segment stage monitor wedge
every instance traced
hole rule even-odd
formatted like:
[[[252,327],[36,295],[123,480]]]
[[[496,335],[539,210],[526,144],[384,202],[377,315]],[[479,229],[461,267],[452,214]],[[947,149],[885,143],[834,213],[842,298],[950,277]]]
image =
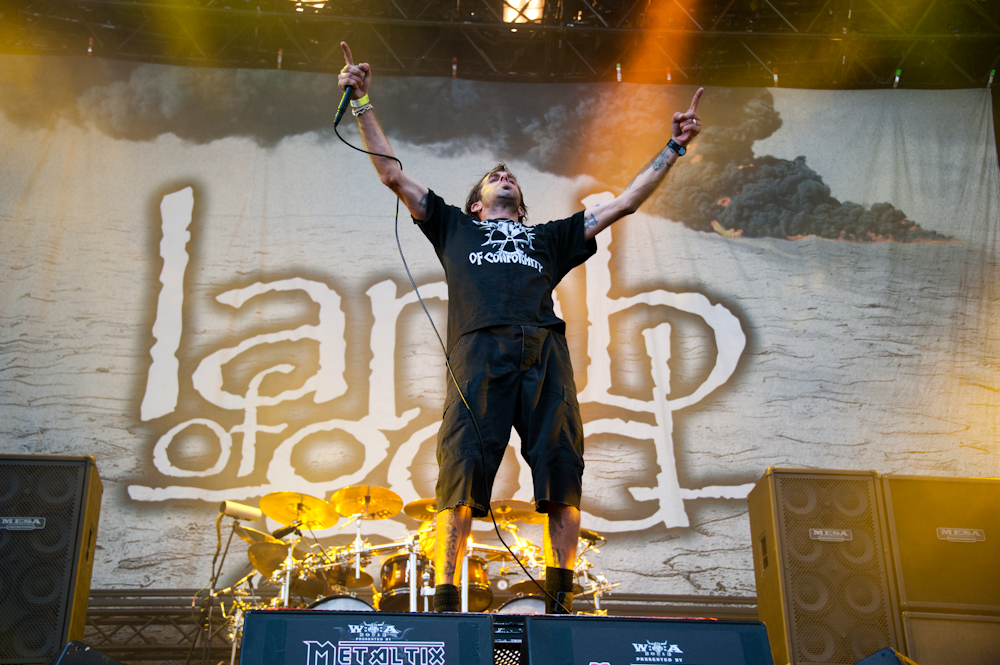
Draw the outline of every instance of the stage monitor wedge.
[[[0,664],[25,664],[48,663],[58,656],[67,641],[83,639],[103,488],[93,457],[0,455],[0,619]]]
[[[251,610],[245,614],[239,665],[313,665],[321,663],[333,665],[493,665],[493,634],[491,618],[489,614],[373,612],[305,610]]]
[[[885,475],[882,479],[901,611],[942,612],[1000,615],[1000,518],[1000,480],[994,479]]]
[[[632,663],[644,665],[670,665],[676,663],[687,665],[773,665],[765,627],[761,622],[718,621],[710,620],[621,617],[533,615],[525,617],[525,634],[529,665],[606,665]]]
[[[898,649],[901,643],[899,617],[892,589],[886,529],[881,509],[881,489],[876,472],[769,468],[748,496],[749,513],[759,617],[766,624],[776,665],[850,665],[885,647]]]

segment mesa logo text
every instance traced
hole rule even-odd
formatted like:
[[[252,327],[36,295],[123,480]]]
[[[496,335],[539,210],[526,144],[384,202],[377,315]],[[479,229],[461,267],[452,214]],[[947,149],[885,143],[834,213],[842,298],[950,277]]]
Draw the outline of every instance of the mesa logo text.
[[[19,531],[27,531],[45,528],[46,519],[42,517],[0,517],[0,530]]]
[[[683,652],[678,645],[672,644],[666,641],[662,642],[651,642],[647,640],[645,643],[632,643],[636,653],[636,663],[647,663],[651,664],[668,663],[683,663],[684,661],[682,656]]]

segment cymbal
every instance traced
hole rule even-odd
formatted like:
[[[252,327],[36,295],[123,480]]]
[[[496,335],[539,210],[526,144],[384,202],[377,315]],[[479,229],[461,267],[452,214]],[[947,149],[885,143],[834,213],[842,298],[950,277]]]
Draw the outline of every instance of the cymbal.
[[[407,504],[403,508],[403,512],[408,516],[419,521],[425,522],[434,519],[437,513],[436,506],[436,498],[417,499]]]
[[[548,520],[548,515],[544,513],[540,513],[533,510],[529,513],[521,516],[520,521],[526,524],[535,525],[544,523]]]
[[[304,579],[299,578],[293,574],[290,586],[291,594],[307,598],[316,598],[327,595],[331,593],[330,585],[323,579],[319,577],[314,573],[308,573]]]
[[[266,577],[270,577],[281,565],[287,556],[288,548],[281,540],[276,543],[268,542],[253,543],[248,550],[248,555],[251,563],[255,569]],[[293,558],[297,561],[303,560],[309,553],[296,547],[293,551]]]
[[[529,580],[522,581],[511,585],[507,590],[514,595],[521,594],[540,594],[544,595],[545,580],[543,576],[535,578],[540,586],[541,584],[541,590],[533,581]],[[575,582],[573,584],[573,593],[576,594],[582,593],[583,587]]]
[[[299,521],[306,529],[324,529],[335,525],[339,519],[339,515],[331,504],[327,502],[309,495],[293,492],[276,492],[265,495],[260,501],[260,508],[265,515],[285,525],[291,525]]]
[[[402,499],[389,489],[376,486],[361,485],[342,488],[333,494],[331,501],[336,511],[341,515],[350,516],[361,514],[363,519],[368,520],[388,519],[398,514],[403,506]]]
[[[487,561],[493,562],[504,561],[512,561],[515,557],[505,549],[498,548],[494,550],[484,551],[482,549],[476,550],[475,555],[481,557]]]
[[[256,543],[266,542],[271,543],[282,543],[282,541],[266,533],[249,527],[245,527],[241,525],[236,525],[234,529],[237,535],[246,542],[252,545]]]
[[[359,577],[355,577],[355,570],[353,566],[345,565],[332,568],[325,571],[326,580],[331,586],[338,585],[350,588],[357,588],[369,586],[373,583],[373,577],[369,574],[362,570]]]
[[[579,532],[579,538],[589,542],[593,543],[601,541],[607,541],[604,537],[597,533],[593,531],[586,529],[581,528]]]
[[[535,508],[533,504],[528,502],[511,499],[491,500],[490,507],[496,520],[509,522],[522,521],[526,518],[531,519],[535,512]],[[477,518],[483,521],[491,522],[489,514],[481,518]]]

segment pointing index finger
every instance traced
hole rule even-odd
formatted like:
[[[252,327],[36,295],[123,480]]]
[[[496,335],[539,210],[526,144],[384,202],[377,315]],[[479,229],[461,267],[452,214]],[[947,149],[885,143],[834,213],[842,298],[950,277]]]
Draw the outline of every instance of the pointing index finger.
[[[696,111],[697,105],[704,91],[704,87],[700,87],[695,93],[692,100],[691,105],[689,110],[692,112]]]
[[[342,41],[341,46],[344,52],[345,60],[347,65],[354,65],[353,57],[349,46],[346,42]]]

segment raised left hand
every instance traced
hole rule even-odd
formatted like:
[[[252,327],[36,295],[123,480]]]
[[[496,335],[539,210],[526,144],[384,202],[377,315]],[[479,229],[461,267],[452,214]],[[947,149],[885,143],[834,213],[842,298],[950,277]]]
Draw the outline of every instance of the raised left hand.
[[[701,86],[694,94],[689,110],[683,113],[678,112],[673,115],[672,120],[672,140],[684,147],[699,134],[701,130],[701,122],[696,112],[697,105],[704,90]]]

